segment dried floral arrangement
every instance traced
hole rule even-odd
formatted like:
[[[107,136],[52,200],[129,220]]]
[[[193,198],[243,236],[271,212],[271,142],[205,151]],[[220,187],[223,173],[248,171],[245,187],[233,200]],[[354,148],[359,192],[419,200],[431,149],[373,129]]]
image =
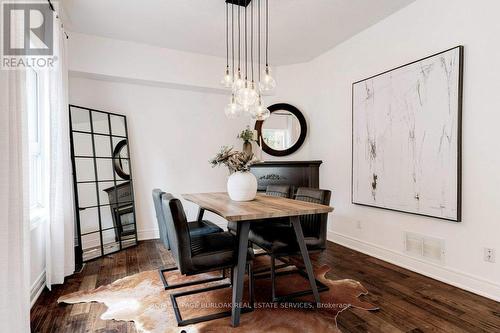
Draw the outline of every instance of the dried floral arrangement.
[[[249,126],[247,126],[246,129],[241,132],[237,137],[238,138],[243,140],[244,142],[257,141],[257,135],[256,131],[252,130],[251,130]]]
[[[224,165],[229,169],[230,174],[233,174],[235,172],[246,172],[250,170],[250,166],[260,162],[259,158],[256,158],[254,154],[246,154],[248,153],[233,150],[233,147],[223,146],[218,154],[214,158],[209,161],[213,168],[214,167]]]

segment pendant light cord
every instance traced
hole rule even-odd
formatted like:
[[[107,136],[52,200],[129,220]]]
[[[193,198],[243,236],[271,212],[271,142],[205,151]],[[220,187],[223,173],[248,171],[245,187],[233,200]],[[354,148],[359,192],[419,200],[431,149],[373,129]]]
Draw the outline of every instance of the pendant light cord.
[[[244,11],[245,19],[244,21],[245,27],[244,31],[245,37],[245,77],[246,82],[248,78],[248,58],[247,60],[248,55],[248,51],[247,32],[247,8],[246,6]]]
[[[258,18],[258,80],[260,83],[261,79],[261,34],[261,0],[258,0],[258,13],[259,11]]]
[[[242,71],[241,70],[241,22],[240,18],[241,14],[240,0],[238,0],[238,72]]]
[[[254,15],[254,11],[253,0],[251,3],[251,36],[250,40],[251,46],[251,61],[251,79],[253,83],[254,81],[254,63],[253,59],[254,51],[253,47],[254,41],[254,18],[253,13]]]
[[[231,35],[232,53],[232,66],[233,78],[234,80],[235,68],[235,59],[234,36],[234,4],[231,4]]]
[[[266,67],[269,66],[268,60],[269,48],[269,4],[268,0],[266,0]]]
[[[227,2],[226,4],[226,65],[228,70],[229,68],[229,20],[228,9],[229,7]]]

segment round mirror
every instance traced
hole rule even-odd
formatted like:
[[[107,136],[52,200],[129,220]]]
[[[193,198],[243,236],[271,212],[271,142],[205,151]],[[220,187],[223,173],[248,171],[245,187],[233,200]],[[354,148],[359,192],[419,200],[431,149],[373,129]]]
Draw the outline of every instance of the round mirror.
[[[113,153],[113,166],[115,170],[116,174],[118,174],[122,179],[126,180],[130,180],[130,172],[128,156],[128,151],[127,142],[125,139],[118,142],[115,147]]]
[[[298,150],[305,140],[307,129],[306,121],[300,110],[289,104],[281,103],[273,105],[268,108],[271,113],[269,118],[263,121],[257,121],[255,127],[259,135],[259,145],[262,141],[262,149],[271,156],[287,156]]]

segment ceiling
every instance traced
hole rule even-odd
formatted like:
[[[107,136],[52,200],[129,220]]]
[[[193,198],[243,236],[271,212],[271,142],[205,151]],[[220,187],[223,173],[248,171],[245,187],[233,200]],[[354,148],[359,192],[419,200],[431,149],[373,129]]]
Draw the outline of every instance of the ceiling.
[[[142,43],[168,48],[217,56],[225,57],[225,4],[223,0],[62,0],[68,22],[66,23],[67,29],[71,31]],[[283,65],[308,61],[416,0],[270,0],[270,31],[271,37],[270,64],[275,65]]]

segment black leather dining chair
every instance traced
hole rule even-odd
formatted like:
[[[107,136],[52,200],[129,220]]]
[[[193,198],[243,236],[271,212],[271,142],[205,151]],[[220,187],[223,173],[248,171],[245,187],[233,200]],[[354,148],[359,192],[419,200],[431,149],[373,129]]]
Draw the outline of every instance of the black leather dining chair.
[[[165,192],[160,189],[153,189],[152,194],[160,236],[160,238],[166,248],[170,251],[169,237],[164,219],[162,208],[161,199]],[[218,232],[222,232],[223,230],[212,222],[207,220],[200,219],[188,223],[188,227],[191,236],[193,236],[214,233]]]
[[[290,198],[291,189],[289,185],[268,185],[266,189],[266,195],[275,196],[277,197]]]
[[[209,272],[228,269],[232,271],[237,261],[237,244],[236,237],[229,232],[221,232],[192,236],[188,224],[181,201],[167,193],[162,196],[162,205],[165,224],[170,243],[171,251],[181,274],[189,276]],[[209,315],[183,320],[177,302],[177,298],[224,288],[231,287],[230,283],[170,294],[176,318],[179,326],[183,326],[230,316],[232,311],[221,312]],[[251,307],[242,309],[242,313],[253,310],[254,298],[253,274],[252,269],[253,251],[248,248],[247,265],[249,277],[249,294]],[[192,285],[195,283],[186,283],[182,286]],[[220,280],[215,277],[213,281]],[[210,281],[204,279],[205,283]]]
[[[285,271],[279,274],[276,271],[276,258],[285,263],[281,267],[290,265],[284,257],[287,257],[300,254],[300,250],[293,227],[285,224],[275,223],[273,224],[256,224],[250,228],[249,241],[261,248],[271,257],[272,300],[275,301],[302,296],[313,292],[312,290],[302,291],[291,294],[278,297],[276,295],[276,276],[284,274],[298,273],[307,278],[306,273],[301,269],[294,271]],[[326,250],[326,242],[328,214],[317,214],[311,215],[299,216],[307,248],[309,252],[316,252]],[[300,187],[295,194],[295,200],[299,200],[326,205],[330,205],[331,191]],[[329,289],[318,281],[316,281],[319,291],[323,291]]]
[[[289,185],[268,185],[266,189],[266,195],[273,196],[277,197],[290,198],[291,193],[291,189]],[[237,223],[235,222],[230,222],[232,221],[228,222],[228,230],[235,234],[236,233]],[[289,224],[289,222],[287,218],[283,218],[285,219],[277,219],[273,222],[279,223],[282,223]]]
[[[171,250],[170,246],[169,237],[162,205],[162,198],[166,193],[159,189],[154,189],[152,193],[160,235],[160,238],[164,245],[169,250]],[[222,229],[213,223],[207,220],[199,220],[187,223],[190,236],[196,236],[222,232]],[[169,271],[176,270],[178,267],[173,267],[169,268],[161,268],[158,270],[165,290],[183,287],[187,285],[184,284],[168,284],[168,281],[164,277],[164,273]],[[210,281],[202,280],[188,285],[203,283],[225,279],[224,272],[221,272],[221,276],[216,279],[210,279]]]

